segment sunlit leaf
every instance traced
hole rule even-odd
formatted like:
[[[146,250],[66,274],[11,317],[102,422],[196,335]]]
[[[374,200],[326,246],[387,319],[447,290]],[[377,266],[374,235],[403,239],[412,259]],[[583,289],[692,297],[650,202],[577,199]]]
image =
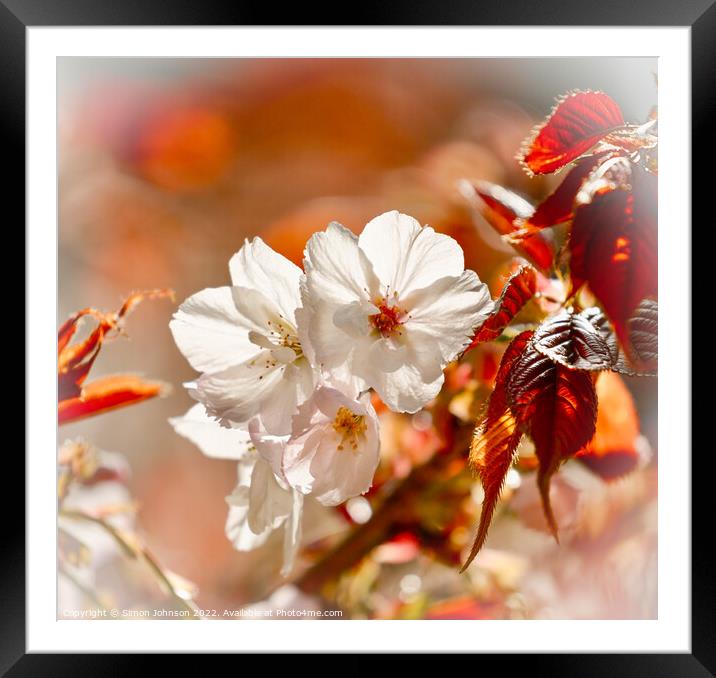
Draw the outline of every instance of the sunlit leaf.
[[[625,122],[621,110],[614,100],[603,92],[577,91],[561,97],[545,122],[534,130],[532,134],[524,143],[518,158],[528,173],[540,174],[554,172],[584,154],[610,133],[625,126]]]
[[[475,470],[480,478],[484,492],[484,497],[478,530],[470,553],[461,571],[467,568],[483,546],[505,478],[522,435],[517,428],[517,423],[508,406],[506,399],[505,386],[515,362],[518,361],[532,337],[532,331],[526,331],[515,337],[504,353],[496,379],[495,388],[491,396],[486,417],[476,428],[471,445],[469,458],[471,467]]]
[[[520,220],[520,227],[528,232],[560,224],[572,219],[575,208],[575,202],[578,193],[592,172],[606,159],[613,156],[614,151],[605,151],[578,160],[556,189],[538,205],[533,214],[529,218]]]
[[[614,357],[605,338],[585,314],[573,312],[569,309],[565,309],[545,322],[536,330],[533,341],[535,350],[554,361],[571,369],[588,370],[603,370],[612,367]]]
[[[576,291],[584,282],[601,303],[614,326],[622,345],[628,345],[627,322],[639,304],[647,297],[656,297],[658,284],[656,177],[636,166],[631,173],[631,190],[617,189],[594,193],[590,203],[579,207],[573,220],[570,238],[572,288]]]
[[[643,299],[627,322],[630,356],[637,369],[641,372],[656,373],[658,361],[658,302],[653,299]]]
[[[83,385],[107,335],[111,332],[121,332],[122,322],[142,300],[166,297],[173,298],[173,291],[165,289],[158,289],[133,293],[124,302],[117,312],[104,313],[92,308],[87,308],[73,314],[58,330],[58,397],[60,401],[77,397],[81,394]],[[97,323],[85,340],[70,345],[82,318],[91,318]]]
[[[479,181],[471,185],[475,198],[475,204],[486,221],[518,252],[533,263],[539,269],[545,272],[550,270],[554,257],[554,250],[550,241],[546,239],[545,235],[538,233],[521,237],[516,240],[511,239],[515,234],[520,232],[520,224],[529,219],[534,212],[533,206],[519,195],[500,186],[484,181]]]
[[[500,336],[505,328],[529,300],[535,295],[537,282],[535,270],[530,266],[523,266],[510,277],[504,287],[500,297],[497,301],[493,312],[481,326],[474,337],[471,347],[481,342],[491,341]]]
[[[530,342],[513,366],[506,387],[506,398],[520,430],[530,436],[535,445],[535,452],[539,462],[537,480],[546,519],[556,539],[557,527],[550,503],[549,492],[550,479],[562,463],[581,449],[594,436],[597,405],[592,373],[568,368],[553,361],[537,351]]]
[[[166,391],[167,386],[159,382],[150,382],[131,375],[104,377],[93,381],[83,387],[81,395],[60,401],[58,405],[58,418],[59,424],[66,424],[93,415],[140,402],[159,395]]]

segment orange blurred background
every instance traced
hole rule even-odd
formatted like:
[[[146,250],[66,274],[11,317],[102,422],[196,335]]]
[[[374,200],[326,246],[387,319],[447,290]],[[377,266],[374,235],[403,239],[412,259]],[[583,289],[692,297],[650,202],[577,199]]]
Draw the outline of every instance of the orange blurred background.
[[[58,61],[59,215],[59,322],[75,309],[92,306],[111,311],[133,289],[173,287],[179,302],[201,288],[228,284],[228,260],[248,236],[261,235],[271,246],[299,263],[307,236],[335,219],[358,232],[373,215],[396,208],[455,237],[465,249],[467,264],[498,293],[510,251],[468,208],[456,187],[458,179],[483,179],[505,185],[538,200],[562,177],[529,179],[513,158],[522,140],[550,110],[554,97],[571,89],[602,89],[616,99],[629,122],[643,121],[656,101],[655,59],[274,60],[98,59],[63,58]],[[167,419],[184,413],[192,403],[180,385],[195,375],[174,345],[167,325],[175,306],[166,300],[142,304],[127,324],[129,336],[105,347],[93,375],[132,371],[173,384],[170,396],[63,428],[60,439],[82,436],[104,449],[125,454],[132,468],[132,490],[139,502],[140,533],[163,563],[198,585],[200,607],[237,605],[264,597],[278,582],[278,561],[265,558],[264,550],[237,554],[224,536],[225,500],[236,482],[235,463],[208,459],[171,429]],[[601,540],[588,541],[577,555],[541,543],[542,534],[518,527],[497,529],[495,539],[534,562],[530,573],[520,572],[520,595],[535,617],[650,617],[656,615],[655,520],[655,470],[633,479],[619,499],[654,507],[628,517],[617,529],[648,533],[649,541],[625,552],[607,549]],[[656,454],[656,382],[628,380],[640,413],[642,429]],[[537,500],[525,490],[520,507]]]

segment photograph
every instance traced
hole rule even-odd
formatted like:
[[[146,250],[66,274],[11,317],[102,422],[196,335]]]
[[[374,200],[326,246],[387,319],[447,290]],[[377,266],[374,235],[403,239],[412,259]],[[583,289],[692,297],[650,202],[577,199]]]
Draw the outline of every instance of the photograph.
[[[69,621],[416,620],[659,620],[660,417],[670,416],[658,399],[659,275],[682,275],[659,247],[659,124],[660,60],[655,56],[377,58],[236,58],[71,56],[56,58],[57,308],[56,620]]]

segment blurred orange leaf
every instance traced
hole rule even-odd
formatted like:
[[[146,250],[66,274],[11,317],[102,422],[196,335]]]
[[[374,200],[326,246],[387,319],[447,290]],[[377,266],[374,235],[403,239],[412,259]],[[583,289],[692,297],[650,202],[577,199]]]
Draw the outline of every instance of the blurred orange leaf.
[[[118,375],[98,379],[83,387],[81,395],[60,401],[58,405],[58,416],[59,424],[64,424],[121,407],[137,403],[162,394],[166,389],[166,385],[159,382],[149,382],[132,375]]]
[[[640,460],[637,444],[640,433],[638,414],[632,397],[622,378],[618,374],[611,372],[603,372],[598,377],[596,383],[596,392],[599,404],[594,438],[575,456],[591,470],[607,481],[621,477],[634,469]]]

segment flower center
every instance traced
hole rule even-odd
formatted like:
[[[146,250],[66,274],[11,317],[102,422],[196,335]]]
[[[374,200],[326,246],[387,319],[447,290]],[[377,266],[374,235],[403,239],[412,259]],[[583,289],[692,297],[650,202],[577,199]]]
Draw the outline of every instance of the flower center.
[[[401,328],[402,322],[403,310],[396,306],[389,306],[385,298],[382,298],[374,304],[379,308],[379,312],[369,316],[369,320],[374,328],[384,337],[389,337],[398,334],[402,334]]]
[[[289,348],[295,352],[297,360],[303,356],[302,348],[295,329],[286,323],[278,321],[273,321],[268,320],[269,332],[269,340],[277,346]]]
[[[343,450],[347,443],[353,451],[357,451],[358,441],[358,437],[364,434],[367,428],[364,416],[355,414],[345,406],[341,406],[338,410],[332,425],[334,430],[341,436],[341,442],[338,446],[338,450]]]

